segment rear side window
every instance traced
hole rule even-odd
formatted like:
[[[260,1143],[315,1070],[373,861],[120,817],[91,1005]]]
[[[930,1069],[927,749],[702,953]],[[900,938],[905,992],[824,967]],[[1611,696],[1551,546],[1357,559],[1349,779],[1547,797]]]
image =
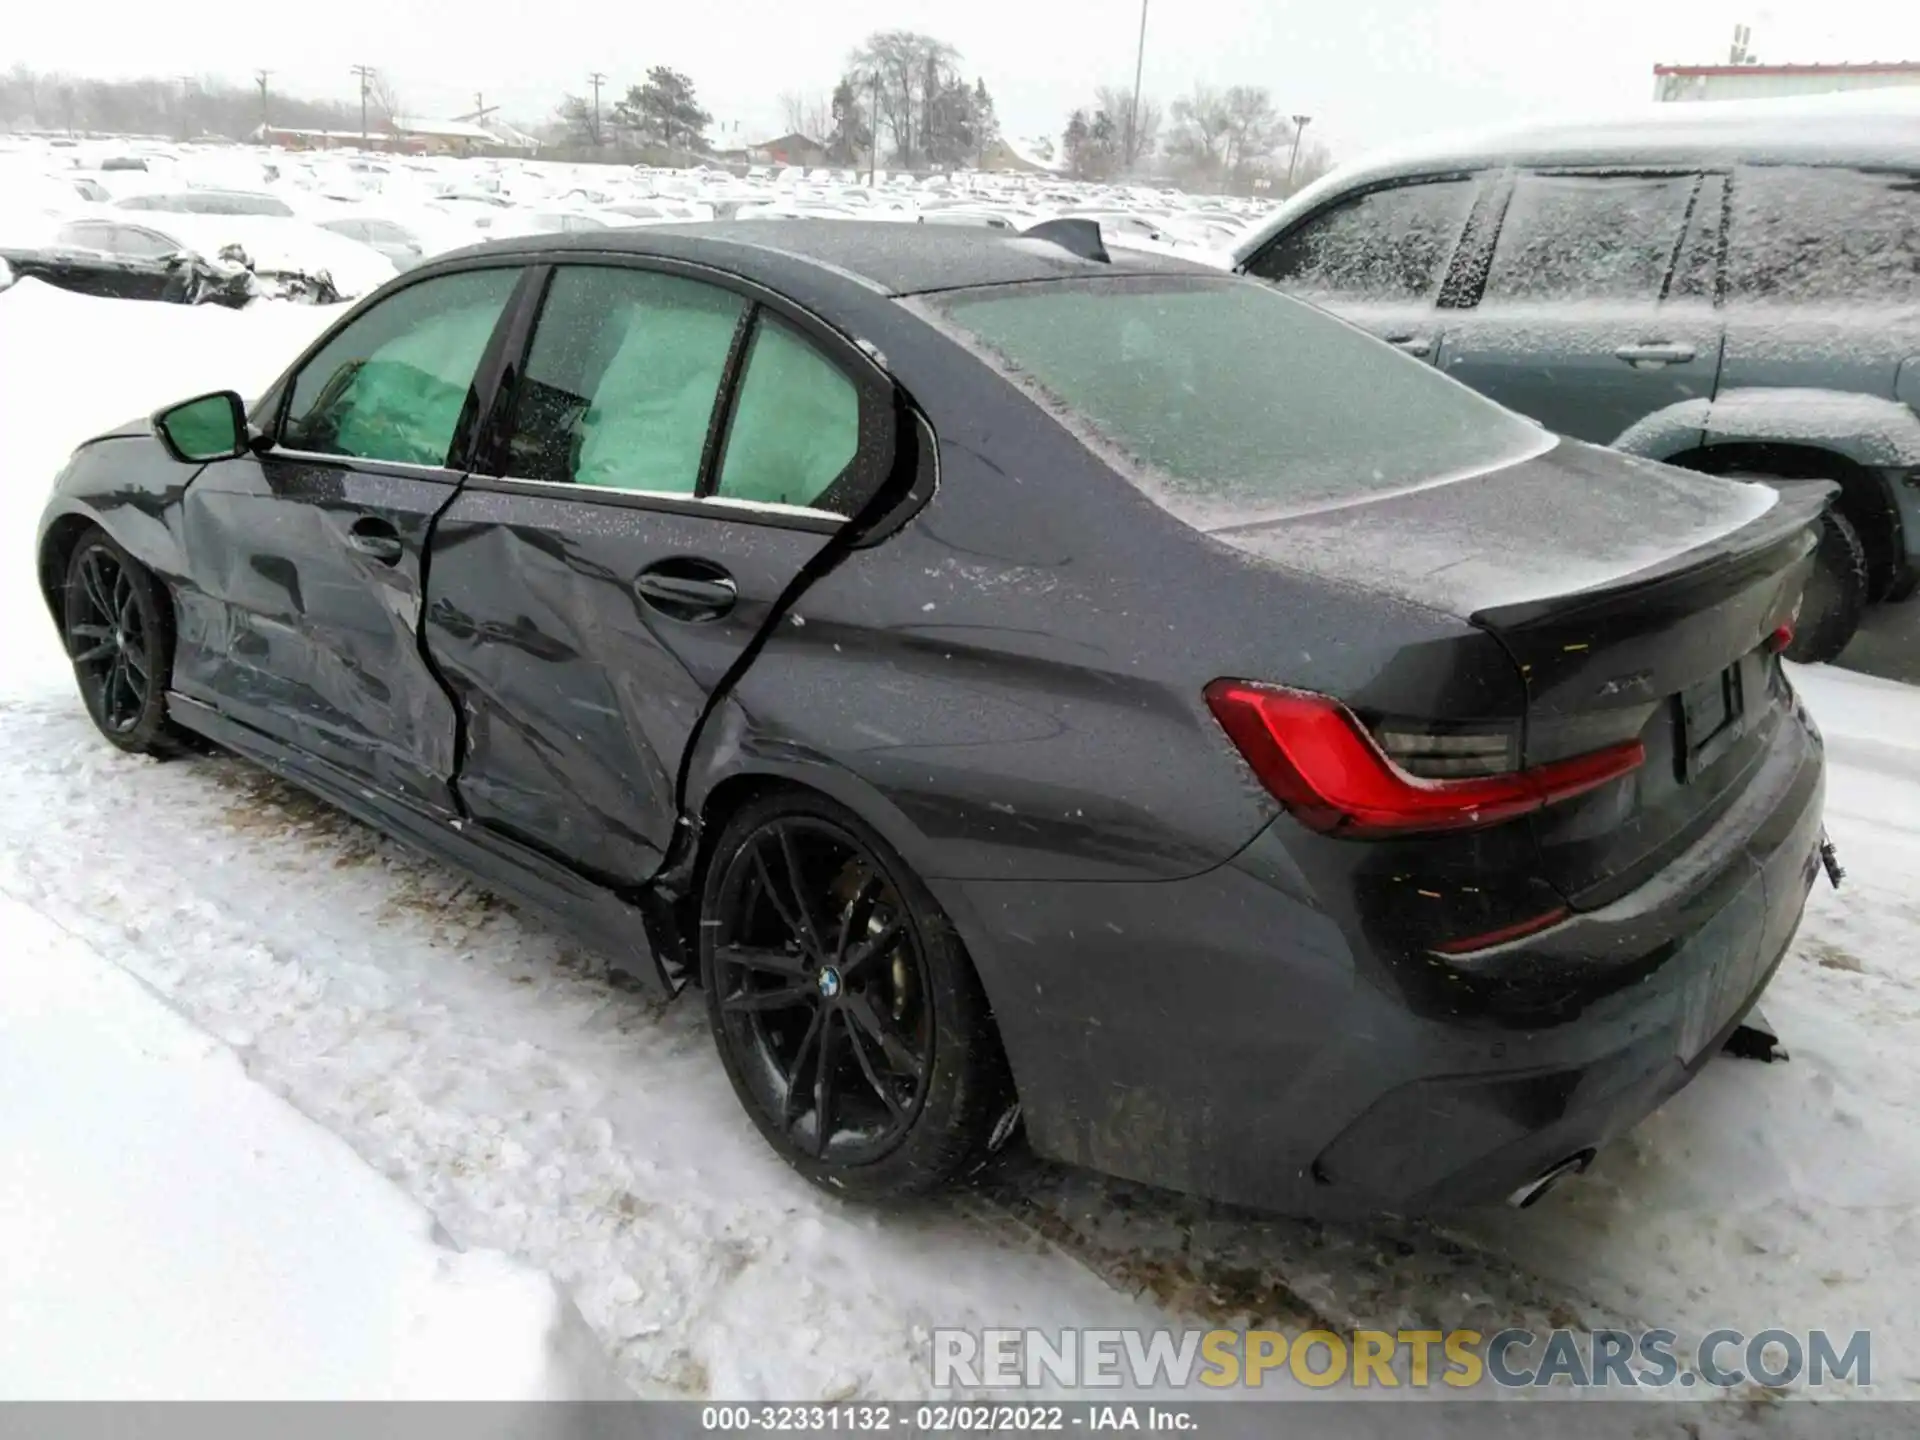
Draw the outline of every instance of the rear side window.
[[[1747,167],[1733,176],[1727,286],[1731,295],[1751,299],[1794,302],[1920,302],[1920,174],[1809,167]]]
[[[1277,241],[1251,264],[1250,273],[1275,283],[1288,292],[1308,297],[1359,300],[1414,300],[1427,298],[1438,288],[1473,205],[1476,187],[1470,179],[1414,183],[1367,193],[1321,213]]]
[[[800,506],[814,506],[854,462],[859,446],[859,395],[851,379],[783,322],[763,312],[752,341],[734,409],[716,493],[725,498]]]
[[[1689,206],[1698,176],[1623,176],[1522,174],[1516,178],[1494,251],[1483,300],[1656,300],[1661,296],[1685,230]]]
[[[1427,366],[1314,308],[1262,286],[1228,280],[1182,276],[1004,286],[936,297],[936,308],[984,349],[985,355],[1162,505],[1201,529],[1244,523],[1514,462],[1554,444],[1549,434]]]
[[[70,223],[59,228],[55,237],[56,243],[60,244],[106,251],[114,251],[118,248],[116,244],[115,227],[105,222],[89,221]]]
[[[159,258],[177,253],[180,247],[166,237],[155,232],[133,226],[122,225],[114,227],[113,247],[121,254],[146,258]]]
[[[504,267],[439,276],[401,290],[355,318],[303,367],[294,383],[279,441],[289,448],[313,453],[444,467],[462,415],[473,399],[473,382],[480,358],[520,274]]]
[[[744,301],[729,291],[678,276],[632,269],[568,266],[556,271],[544,304],[515,408],[506,473],[514,477],[633,491],[693,495],[698,485],[703,452]]]

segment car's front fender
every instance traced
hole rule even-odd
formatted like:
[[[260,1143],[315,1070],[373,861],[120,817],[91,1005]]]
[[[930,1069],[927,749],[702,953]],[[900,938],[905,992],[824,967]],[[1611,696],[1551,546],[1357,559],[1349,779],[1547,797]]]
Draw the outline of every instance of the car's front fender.
[[[42,592],[51,599],[63,577],[64,557],[72,539],[84,525],[97,526],[151,572],[170,582],[184,575],[187,568],[178,528],[179,501],[189,482],[205,467],[177,462],[166,454],[144,419],[88,441],[76,450],[56,479],[39,523],[35,551]]]

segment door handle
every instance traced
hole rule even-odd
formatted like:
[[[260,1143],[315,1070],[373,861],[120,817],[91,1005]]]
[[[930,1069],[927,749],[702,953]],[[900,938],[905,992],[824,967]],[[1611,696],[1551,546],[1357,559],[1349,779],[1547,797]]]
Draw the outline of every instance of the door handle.
[[[1618,359],[1640,366],[1660,366],[1665,364],[1690,362],[1696,358],[1696,348],[1690,344],[1671,342],[1647,342],[1619,347],[1614,353]]]
[[[1386,337],[1389,342],[1404,353],[1417,357],[1424,357],[1432,353],[1433,345],[1430,337],[1409,334]]]
[[[688,621],[710,620],[724,615],[732,609],[738,598],[738,587],[733,579],[717,567],[701,561],[665,561],[641,574],[634,582],[634,589],[643,602],[672,618]]]
[[[377,561],[389,565],[399,562],[404,552],[404,547],[394,527],[387,521],[373,517],[363,517],[353,523],[348,532],[348,544],[352,549]]]

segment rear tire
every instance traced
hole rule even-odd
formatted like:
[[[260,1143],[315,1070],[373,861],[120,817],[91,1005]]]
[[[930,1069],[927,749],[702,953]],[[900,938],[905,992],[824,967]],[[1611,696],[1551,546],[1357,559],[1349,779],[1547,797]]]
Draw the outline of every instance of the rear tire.
[[[842,806],[804,791],[765,795],[731,816],[715,845],[703,884],[699,935],[700,969],[717,1048],[737,1095],[771,1147],[813,1183],[845,1195],[876,1201],[897,1200],[941,1187],[984,1161],[1011,1096],[1004,1061],[983,993],[956,932],[925,886],[878,834]]]
[[[1865,551],[1854,525],[1836,510],[1829,509],[1825,514],[1811,574],[1808,579],[1793,640],[1786,652],[1787,658],[1802,663],[1822,663],[1836,658],[1851,643],[1867,606],[1868,580]]]
[[[173,756],[185,748],[182,735],[167,719],[166,696],[170,681],[172,652],[171,609],[152,575],[103,532],[95,528],[80,539],[69,557],[62,604],[63,634],[80,693],[92,720],[108,742],[130,753],[159,757]]]

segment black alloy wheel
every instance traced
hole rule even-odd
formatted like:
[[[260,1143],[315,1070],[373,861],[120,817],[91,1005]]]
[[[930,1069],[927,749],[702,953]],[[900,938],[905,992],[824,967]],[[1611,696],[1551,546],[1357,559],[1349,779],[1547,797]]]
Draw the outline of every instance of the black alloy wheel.
[[[84,704],[97,727],[114,745],[134,753],[168,754],[179,748],[164,715],[170,651],[164,615],[150,575],[102,533],[84,537],[70,556],[64,599],[64,637]]]
[[[948,1180],[985,1145],[1005,1073],[976,981],[950,925],[911,873],[855,817],[810,796],[792,794],[755,802],[728,824],[707,871],[701,932],[702,973],[717,1044],[740,1099],[773,1147],[811,1179],[843,1191],[880,1199],[917,1192]]]

